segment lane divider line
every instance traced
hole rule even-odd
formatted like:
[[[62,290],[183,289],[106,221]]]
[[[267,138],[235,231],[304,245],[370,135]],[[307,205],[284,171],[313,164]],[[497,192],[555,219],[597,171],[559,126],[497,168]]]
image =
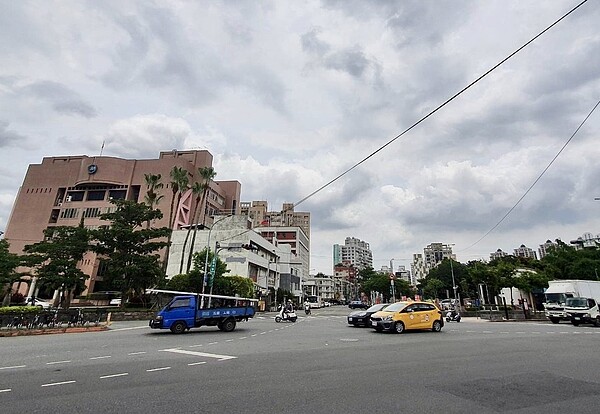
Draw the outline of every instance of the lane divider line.
[[[111,378],[120,377],[130,375],[127,373],[120,373],[118,374],[114,374],[102,376],[100,376],[100,379],[104,379]]]
[[[74,380],[70,380],[72,381],[65,381],[52,383],[42,384],[41,387],[46,387],[62,385],[71,384],[77,382]]]
[[[99,357],[94,357],[88,358],[91,360],[97,360],[111,358],[111,356],[97,356]]]
[[[158,371],[167,370],[171,369],[171,367],[159,367],[161,368],[148,369],[145,371],[150,372],[154,372]]]
[[[47,362],[46,365],[52,365],[66,363],[70,363],[73,361],[69,360],[62,360],[64,361],[59,361]]]
[[[23,368],[27,366],[25,365],[18,365],[16,366],[12,366],[0,367],[0,370],[3,370],[14,369]]]

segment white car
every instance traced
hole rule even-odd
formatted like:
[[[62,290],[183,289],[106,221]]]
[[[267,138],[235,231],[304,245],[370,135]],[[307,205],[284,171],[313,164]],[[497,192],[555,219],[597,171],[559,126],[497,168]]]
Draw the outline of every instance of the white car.
[[[47,301],[38,299],[36,298],[29,297],[27,298],[26,299],[25,304],[29,306],[35,306],[39,307],[43,309],[49,309],[53,307],[51,303]]]

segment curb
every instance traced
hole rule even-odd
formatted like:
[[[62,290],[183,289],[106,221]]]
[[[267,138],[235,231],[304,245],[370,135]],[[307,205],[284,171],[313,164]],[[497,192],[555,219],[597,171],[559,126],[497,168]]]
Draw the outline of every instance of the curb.
[[[4,330],[0,331],[0,337],[10,337],[25,336],[40,335],[55,334],[72,333],[95,332],[105,331],[108,330],[108,326],[104,325],[103,326],[81,327],[48,328],[46,329],[26,329]]]

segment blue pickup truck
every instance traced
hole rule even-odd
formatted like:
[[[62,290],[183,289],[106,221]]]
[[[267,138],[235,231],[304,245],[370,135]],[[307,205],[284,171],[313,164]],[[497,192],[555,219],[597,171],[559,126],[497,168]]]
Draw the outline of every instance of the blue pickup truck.
[[[246,321],[254,316],[255,312],[256,299],[215,295],[206,295],[182,292],[177,292],[162,290],[151,290],[150,293],[176,294],[164,308],[157,312],[153,319],[149,321],[149,326],[154,329],[169,329],[174,333],[180,334],[194,327],[209,326],[217,326],[221,331],[230,332],[235,329],[237,322]]]

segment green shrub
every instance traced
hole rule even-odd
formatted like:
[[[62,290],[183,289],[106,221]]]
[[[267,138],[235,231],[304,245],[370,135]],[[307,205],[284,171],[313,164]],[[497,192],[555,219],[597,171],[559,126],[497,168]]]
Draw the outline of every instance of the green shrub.
[[[11,306],[7,307],[0,307],[0,314],[26,313],[35,313],[40,311],[39,307],[35,306]]]

